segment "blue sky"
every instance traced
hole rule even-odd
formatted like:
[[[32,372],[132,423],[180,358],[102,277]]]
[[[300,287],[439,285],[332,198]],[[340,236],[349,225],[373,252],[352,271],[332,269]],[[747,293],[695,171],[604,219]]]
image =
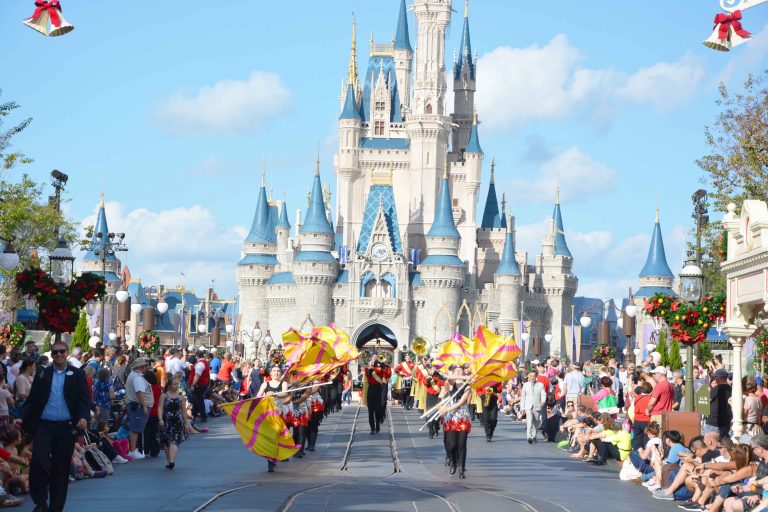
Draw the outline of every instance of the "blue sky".
[[[305,206],[319,140],[323,180],[332,182],[340,87],[347,66],[352,12],[357,14],[359,68],[367,66],[369,33],[380,43],[392,40],[399,0],[266,2],[261,0],[96,2],[92,0],[62,0],[65,16],[77,29],[62,38],[45,38],[20,23],[33,10],[31,1],[7,0],[0,3],[1,101],[17,101],[22,107],[11,121],[31,116],[35,121],[14,143],[36,161],[24,170],[43,182],[54,167],[69,174],[67,212],[85,224],[93,219],[102,189],[106,195],[110,228],[125,232],[130,250],[123,259],[144,283],[174,285],[184,271],[187,285],[201,290],[215,278],[217,291],[226,296],[234,295],[234,271],[243,237],[252,220],[263,158],[277,199],[286,196],[290,210]],[[662,8],[648,2],[559,1],[518,3],[501,0],[472,0],[469,6],[472,43],[479,55],[477,96],[481,143],[486,155],[481,209],[492,155],[496,159],[498,192],[505,192],[518,226],[518,249],[527,250],[532,263],[551,214],[556,176],[560,176],[563,216],[582,294],[617,297],[633,285],[645,259],[657,202],[671,268],[679,270],[686,233],[692,227],[690,196],[702,175],[693,161],[707,152],[702,129],[715,120],[718,82],[738,86],[748,73],[764,70],[768,44],[768,4],[744,12],[744,27],[754,33],[754,40],[725,54],[703,47],[719,7],[716,0],[672,2]],[[449,57],[460,42],[463,2],[454,0],[457,13],[447,42]],[[416,22],[409,13],[411,40],[416,40]]]

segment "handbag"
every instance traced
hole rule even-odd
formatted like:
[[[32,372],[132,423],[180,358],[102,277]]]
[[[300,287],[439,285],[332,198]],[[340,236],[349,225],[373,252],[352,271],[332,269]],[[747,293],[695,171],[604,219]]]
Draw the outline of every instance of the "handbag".
[[[85,438],[87,446],[85,449],[85,457],[88,463],[94,471],[105,470],[108,475],[112,475],[114,471],[112,463],[106,455],[94,444],[93,444],[87,431],[85,433]]]
[[[662,465],[661,478],[661,485],[665,488],[669,486],[674,478],[679,468],[679,465],[675,463],[666,463]],[[673,472],[675,473],[673,476]]]
[[[620,480],[625,481],[629,481],[637,479],[642,477],[642,473],[634,466],[628,457],[623,463],[620,473]]]

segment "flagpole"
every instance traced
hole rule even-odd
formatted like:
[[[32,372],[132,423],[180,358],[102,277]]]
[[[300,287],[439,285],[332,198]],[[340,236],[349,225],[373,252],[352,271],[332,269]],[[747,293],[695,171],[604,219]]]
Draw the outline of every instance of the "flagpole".
[[[330,381],[323,383],[317,384],[313,384],[283,391],[278,392],[271,395],[260,395],[253,397],[249,399],[232,402],[227,402],[220,404],[222,405],[233,404],[249,400],[265,398],[271,396],[275,396],[282,395],[298,391],[301,391],[312,388],[316,386],[320,386],[320,387],[332,384],[334,382]]]

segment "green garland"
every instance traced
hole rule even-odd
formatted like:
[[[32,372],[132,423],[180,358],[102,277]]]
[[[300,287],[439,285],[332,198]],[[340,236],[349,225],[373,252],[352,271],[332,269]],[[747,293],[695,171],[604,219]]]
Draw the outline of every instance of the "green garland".
[[[755,355],[754,360],[764,363],[768,363],[768,333],[765,329],[761,329],[758,333],[755,334]]]
[[[592,361],[598,364],[606,365],[611,359],[615,359],[616,355],[613,347],[609,345],[600,345],[594,349],[592,356]]]
[[[7,347],[19,348],[23,345],[26,334],[26,327],[20,322],[13,323],[7,323],[1,326],[0,327],[0,344],[4,345]]]
[[[687,304],[676,297],[665,293],[658,293],[646,300],[644,308],[647,314],[655,318],[661,318],[668,326],[672,338],[687,346],[695,344],[705,340],[708,329],[719,319],[724,318],[726,305],[725,294],[704,297],[698,304]]]
[[[719,255],[720,261],[724,261],[727,259],[728,239],[728,235],[726,230],[723,230],[720,236],[719,241]]]

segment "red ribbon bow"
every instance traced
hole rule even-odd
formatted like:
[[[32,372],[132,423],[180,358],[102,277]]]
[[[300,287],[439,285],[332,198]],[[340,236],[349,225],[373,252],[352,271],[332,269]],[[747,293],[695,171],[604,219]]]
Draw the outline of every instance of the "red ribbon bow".
[[[52,25],[56,27],[60,27],[61,23],[58,12],[61,12],[61,7],[58,0],[45,1],[43,0],[36,0],[35,3],[36,9],[31,18],[38,18],[44,11],[48,11],[49,17]]]
[[[716,26],[719,25],[718,34],[719,39],[724,41],[729,39],[728,36],[729,28],[732,27],[735,33],[743,38],[747,38],[751,36],[751,33],[743,29],[740,21],[742,18],[741,10],[737,10],[730,14],[721,13],[716,15],[714,22]]]

